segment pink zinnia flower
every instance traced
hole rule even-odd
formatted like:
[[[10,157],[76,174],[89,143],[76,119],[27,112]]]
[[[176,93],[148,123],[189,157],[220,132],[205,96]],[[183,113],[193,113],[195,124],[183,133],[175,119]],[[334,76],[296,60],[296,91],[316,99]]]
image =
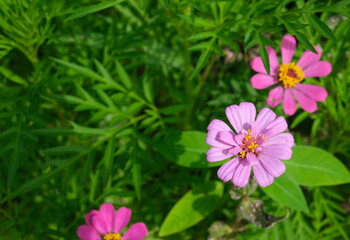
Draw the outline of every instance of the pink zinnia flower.
[[[323,88],[319,86],[311,84],[303,84],[302,82],[304,78],[311,77],[320,77],[328,75],[332,71],[331,64],[326,61],[319,61],[322,52],[315,46],[313,47],[317,50],[318,54],[316,54],[308,50],[305,51],[297,63],[291,62],[296,48],[296,41],[293,36],[285,35],[282,39],[281,47],[282,65],[279,65],[276,53],[271,47],[267,46],[266,47],[269,56],[270,68],[270,74],[268,76],[260,56],[253,58],[250,64],[253,70],[257,72],[251,79],[252,87],[258,89],[264,89],[278,83],[278,86],[270,91],[267,103],[272,107],[276,107],[281,101],[283,98],[283,104],[284,112],[289,115],[293,115],[296,110],[296,104],[294,97],[296,98],[302,109],[308,112],[312,112],[316,111],[317,107],[316,101],[324,101],[327,96],[327,91]]]
[[[207,161],[212,162],[220,161],[235,156],[235,157],[222,165],[218,171],[218,177],[224,181],[232,180],[233,184],[239,187],[244,187],[248,182],[252,166],[254,174],[256,180],[260,186],[265,187],[273,183],[275,177],[278,177],[285,172],[285,166],[279,159],[289,160],[293,154],[291,149],[294,144],[294,140],[292,135],[288,133],[283,133],[287,128],[287,124],[285,120],[282,116],[276,118],[276,114],[272,110],[265,108],[259,113],[256,119],[256,110],[253,103],[244,102],[239,105],[232,105],[226,108],[226,116],[233,127],[235,132],[223,121],[216,119],[212,120],[208,127],[208,134],[206,140],[207,144],[212,146],[207,153]]]
[[[77,234],[81,240],[141,240],[149,233],[144,223],[137,223],[132,225],[126,232],[122,237],[121,233],[122,229],[129,223],[131,215],[131,210],[127,208],[123,207],[119,208],[116,213],[112,204],[102,204],[99,211],[93,210],[88,213],[85,218],[87,225],[82,225],[78,227]]]

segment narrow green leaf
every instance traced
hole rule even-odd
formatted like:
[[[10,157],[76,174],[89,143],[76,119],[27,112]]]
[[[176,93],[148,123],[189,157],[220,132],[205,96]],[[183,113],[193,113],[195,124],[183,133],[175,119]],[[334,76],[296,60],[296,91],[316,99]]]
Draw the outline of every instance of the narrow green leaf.
[[[93,13],[100,11],[113,6],[116,4],[123,2],[125,0],[117,0],[113,1],[104,1],[100,3],[91,6],[83,7],[82,7],[77,10],[64,21],[69,21],[75,19],[80,18]]]
[[[316,50],[313,46],[309,41],[305,35],[299,32],[296,32],[295,35],[298,40],[308,49],[313,52],[313,53],[318,54]]]
[[[197,51],[207,49],[211,47],[212,46],[210,42],[202,42],[197,44],[196,44],[188,48],[189,51]]]
[[[118,83],[111,77],[109,73],[104,67],[98,60],[94,59],[94,60],[96,67],[101,74],[102,74],[104,78],[109,84],[113,86],[117,89],[124,92],[126,91],[125,88]]]
[[[336,42],[336,39],[331,29],[323,22],[314,14],[308,14],[307,16],[310,23],[320,34],[328,39],[333,41]]]
[[[174,105],[166,107],[161,108],[160,107],[159,112],[166,115],[173,115],[177,113],[181,112],[187,109],[189,107],[186,105],[180,104],[178,105]]]
[[[72,104],[85,104],[83,103],[87,102],[82,99],[75,96],[70,95],[66,95],[50,94],[42,94],[43,97],[45,97],[56,100],[61,101],[63,101]]]
[[[105,186],[106,186],[112,175],[113,167],[114,156],[116,145],[116,141],[114,136],[112,136],[108,142],[107,146],[105,149],[103,159],[102,158],[104,168],[103,181]]]
[[[269,56],[264,44],[263,37],[260,32],[256,34],[258,35],[257,36],[259,45],[259,53],[263,63],[265,69],[268,75],[270,75],[270,69]]]
[[[256,45],[258,42],[255,32],[251,31],[253,30],[249,30],[245,33],[244,40],[244,51],[247,52],[247,50]]]
[[[141,168],[140,155],[139,150],[137,146],[137,144],[135,141],[135,146],[132,151],[131,155],[132,167],[132,176],[136,194],[139,201],[141,198],[141,185],[142,181],[141,174]]]
[[[110,132],[110,129],[96,128],[83,127],[71,121],[68,121],[69,123],[73,128],[73,132],[78,134],[95,135],[104,135]]]
[[[153,82],[151,78],[146,75],[143,78],[143,91],[146,99],[151,103],[155,102],[154,101],[153,86]]]
[[[60,147],[56,147],[48,148],[43,150],[44,155],[50,156],[55,155],[60,155],[72,153],[78,153],[83,152],[87,150],[88,150],[88,148],[84,146],[58,146]]]
[[[167,159],[179,165],[187,167],[196,168],[211,167],[218,166],[222,165],[225,161],[215,162],[206,162],[206,153],[210,147],[205,141],[207,133],[196,131],[189,131],[179,132],[175,130],[167,130],[168,137],[154,143],[159,152]]]
[[[313,123],[312,125],[311,132],[311,138],[314,138],[316,135],[322,122],[322,119],[321,118],[317,118]]]
[[[209,45],[202,53],[197,63],[197,64],[190,77],[190,81],[191,80],[198,75],[200,71],[204,68],[205,64],[207,63],[211,52],[212,46],[214,44],[215,40],[214,37],[211,41],[210,39]]]
[[[208,32],[204,32],[198,33],[193,35],[188,38],[187,39],[187,40],[192,41],[196,41],[205,39],[211,37],[212,37],[217,33],[214,31],[210,31]]]
[[[306,112],[303,112],[297,116],[294,120],[290,128],[292,129],[296,127],[297,126],[309,116],[310,116],[310,113]]]
[[[262,189],[267,195],[279,203],[284,205],[293,209],[300,210],[308,213],[309,211],[304,195],[296,181],[289,175],[289,170],[287,166],[287,172],[283,174],[279,177],[274,179],[274,183],[269,186]]]
[[[194,188],[188,192],[177,202],[168,214],[161,227],[159,232],[159,236],[162,237],[170,235],[184,230],[190,227],[196,225],[200,221],[211,213],[217,206],[220,201],[223,194],[224,187],[222,182],[208,182]]]
[[[132,87],[132,83],[128,75],[121,64],[120,64],[118,60],[115,61],[118,74],[120,78],[120,79],[126,88],[129,89]]]
[[[1,73],[9,80],[16,83],[20,84],[27,85],[27,82],[22,78],[14,73],[8,69],[4,67],[0,66],[0,73]]]
[[[288,172],[290,176],[294,179],[300,184],[306,186],[326,186],[350,183],[350,174],[347,168],[343,165],[341,161],[329,153],[319,148],[308,146],[296,146],[292,149],[293,151],[292,158],[288,161],[284,161]]]
[[[7,184],[7,188],[10,189],[12,185],[15,178],[15,176],[17,172],[20,160],[20,153],[22,146],[21,131],[19,128],[18,131],[16,135],[16,138],[14,148],[12,153],[11,160],[9,163],[8,175]]]

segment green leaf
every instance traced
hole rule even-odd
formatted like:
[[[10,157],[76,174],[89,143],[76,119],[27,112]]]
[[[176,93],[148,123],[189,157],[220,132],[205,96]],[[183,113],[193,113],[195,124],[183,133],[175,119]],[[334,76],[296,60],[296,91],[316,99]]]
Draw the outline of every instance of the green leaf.
[[[124,1],[125,0],[117,0],[113,1],[104,1],[100,3],[91,6],[83,7],[82,7],[77,10],[64,21],[69,21],[75,19],[80,18],[93,13],[100,11],[113,6],[118,3],[120,3]]]
[[[304,195],[299,186],[297,182],[289,175],[289,170],[287,166],[287,172],[283,174],[279,177],[275,179],[273,183],[269,186],[262,189],[267,195],[279,203],[284,205],[293,209],[300,210],[308,213],[309,211]]]
[[[224,187],[222,182],[209,182],[198,186],[194,188],[188,192],[179,200],[171,210],[167,216],[161,227],[159,232],[159,236],[162,237],[170,235],[179,232],[197,224],[200,221],[208,215],[214,210],[220,201],[223,194]]]
[[[0,73],[1,73],[9,80],[16,83],[20,84],[27,85],[27,82],[22,78],[14,73],[8,69],[4,67],[0,66]]]
[[[246,53],[248,49],[254,46],[258,43],[258,41],[256,37],[257,34],[251,30],[249,30],[245,33],[244,40],[244,50]]]
[[[333,41],[336,42],[336,39],[331,29],[323,22],[314,14],[308,14],[307,16],[310,23],[320,34],[328,39]]]
[[[141,174],[141,166],[140,157],[141,157],[139,153],[140,149],[139,151],[138,147],[136,142],[131,154],[132,168],[132,176],[135,189],[136,195],[139,201],[141,198],[141,185],[142,181]]]
[[[180,132],[167,129],[168,134],[166,138],[159,141],[155,142],[155,146],[162,155],[169,160],[177,164],[185,167],[198,168],[219,166],[223,164],[225,161],[215,162],[207,162],[206,157],[206,153],[210,147],[205,141],[207,133],[196,131],[188,131]]]
[[[311,51],[316,54],[318,54],[317,52],[311,43],[310,43],[305,35],[299,32],[296,32],[295,35],[298,40],[304,45],[305,45],[305,47]]]
[[[153,83],[152,79],[148,76],[145,75],[143,78],[143,91],[146,99],[151,103],[155,102],[154,101],[153,87]]]
[[[48,148],[43,150],[44,155],[60,155],[72,153],[78,153],[83,152],[88,150],[88,148],[84,146],[58,146],[60,147],[56,147]]]
[[[105,186],[106,186],[112,175],[113,166],[114,156],[116,145],[116,141],[114,136],[112,136],[108,142],[107,146],[105,149],[103,159],[102,158],[104,168],[103,181]]]
[[[132,83],[128,75],[121,64],[120,64],[118,60],[114,61],[116,62],[116,66],[118,74],[120,78],[120,79],[126,88],[129,89],[132,87]]]
[[[189,107],[186,105],[180,104],[178,105],[174,105],[166,107],[161,108],[160,107],[159,112],[166,115],[173,115],[177,113],[181,112],[187,109]]]
[[[292,129],[296,127],[297,126],[309,116],[310,116],[310,113],[306,112],[303,112],[297,116],[294,120],[290,128]]]
[[[260,32],[257,35],[259,46],[259,53],[263,63],[265,69],[268,75],[270,75],[270,69],[269,56],[263,40],[263,37]]]
[[[207,63],[211,52],[212,47],[213,43],[214,45],[215,39],[214,37],[213,39],[209,41],[209,44],[207,48],[202,53],[197,63],[197,64],[190,77],[190,81],[191,80],[198,75],[200,71],[204,68],[205,64]]]
[[[12,185],[15,178],[15,176],[17,172],[21,157],[20,153],[22,146],[21,131],[19,128],[18,131],[16,135],[16,138],[13,151],[12,154],[11,159],[9,163],[8,175],[7,184],[7,188],[10,189]]]
[[[186,39],[190,41],[195,41],[202,40],[207,38],[212,37],[216,34],[215,31],[211,31],[207,32],[203,32],[196,34],[193,35],[188,38]]]
[[[119,84],[111,77],[109,73],[104,67],[98,60],[94,59],[95,64],[98,70],[103,76],[106,81],[107,82],[111,85],[115,87],[117,89],[124,92],[126,91],[124,87],[123,87]]]
[[[325,151],[319,148],[308,146],[296,146],[292,148],[293,154],[291,159],[287,161],[284,161],[288,172],[291,177],[297,181],[300,185],[309,186],[325,186],[342,184],[350,182],[350,174],[348,170],[342,163],[342,162],[332,155]]]

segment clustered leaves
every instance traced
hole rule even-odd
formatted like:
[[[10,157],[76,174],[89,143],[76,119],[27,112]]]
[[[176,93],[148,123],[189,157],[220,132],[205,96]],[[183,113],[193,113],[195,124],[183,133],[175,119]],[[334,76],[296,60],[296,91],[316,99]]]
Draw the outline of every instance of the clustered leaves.
[[[248,1],[165,0],[161,1],[134,0],[95,1],[1,0],[0,5],[0,141],[1,175],[0,194],[2,207],[0,235],[6,239],[76,239],[77,226],[84,224],[84,214],[106,202],[113,203],[116,209],[124,205],[133,210],[133,219],[146,223],[149,233],[147,239],[213,239],[298,239],[349,239],[349,193],[350,121],[348,115],[350,111],[350,65],[348,50],[350,46],[349,1],[274,1],[270,0]],[[251,87],[249,80],[253,74],[248,61],[260,54],[266,70],[270,69],[265,46],[279,47],[281,37],[287,33],[295,36],[299,45],[295,55],[300,57],[304,50],[315,51],[313,44],[323,49],[323,58],[332,63],[332,72],[329,76],[309,81],[327,89],[328,97],[324,103],[319,103],[317,112],[311,114],[298,109],[295,116],[286,119],[296,142],[291,160],[285,162],[287,171],[270,186],[251,192],[245,188],[246,197],[234,201],[228,193],[232,185],[217,181],[216,166],[223,164],[205,162],[205,154],[209,148],[205,141],[207,124],[214,118],[224,119],[225,106],[246,101],[253,102],[258,110],[265,107],[266,91],[257,91]],[[280,223],[253,220],[242,216],[237,209],[240,203],[247,200],[260,203],[262,216],[275,216]],[[283,115],[282,106],[273,109],[279,115]],[[271,229],[261,229],[250,222],[262,227],[267,226]]]

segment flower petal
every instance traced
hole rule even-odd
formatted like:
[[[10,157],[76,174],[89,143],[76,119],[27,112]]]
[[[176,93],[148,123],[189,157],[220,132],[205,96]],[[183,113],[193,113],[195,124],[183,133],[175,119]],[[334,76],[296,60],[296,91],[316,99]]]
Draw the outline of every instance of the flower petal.
[[[135,223],[129,228],[122,238],[122,240],[142,240],[148,233],[148,231],[146,225],[143,223]]]
[[[78,237],[82,240],[101,240],[100,236],[98,234],[94,228],[90,226],[86,225],[82,225],[78,227],[77,233]]]
[[[252,123],[255,121],[256,111],[255,105],[253,103],[247,102],[241,102],[239,106],[242,114],[241,116],[242,124],[242,128],[247,129],[251,128]]]
[[[112,232],[113,230],[114,224],[114,220],[115,210],[112,204],[108,203],[104,203],[106,204],[102,204],[100,208],[100,213],[104,219],[107,227],[107,232]]]
[[[248,183],[251,170],[251,166],[248,162],[243,159],[237,167],[233,175],[232,181],[234,185],[238,186],[239,187],[243,187]]]
[[[290,63],[293,57],[296,47],[296,41],[294,37],[289,35],[286,35],[282,38],[281,47],[282,63]]]
[[[87,224],[87,225],[92,226],[93,226],[92,223],[92,219],[91,221],[93,215],[100,213],[96,210],[91,210],[87,215],[86,213],[85,220]]]
[[[253,76],[250,81],[251,81],[252,87],[256,89],[264,89],[269,87],[277,83],[276,77],[265,74],[258,73],[258,74],[253,75]]]
[[[327,95],[327,91],[323,88],[317,85],[309,84],[298,84],[294,87],[297,89],[301,91],[306,95],[311,98],[317,101],[323,102],[326,98],[328,94]]]
[[[317,109],[317,105],[315,101],[309,97],[297,90],[293,89],[292,91],[298,102],[303,110],[304,110],[311,113],[316,111]]]
[[[270,70],[270,75],[273,76],[277,75],[277,70],[278,72],[279,66],[278,61],[276,53],[272,47],[266,46],[266,50],[267,50],[269,56]],[[259,73],[267,74],[267,73],[263,64],[261,57],[256,57],[251,60],[250,65],[254,71],[258,72]]]
[[[289,89],[286,89],[284,94],[283,105],[284,113],[289,115],[293,115],[295,113],[296,109],[296,103]]]
[[[236,168],[240,162],[238,157],[236,157],[222,165],[219,169],[217,173],[218,177],[225,182],[226,182],[232,179],[234,173]]]
[[[95,229],[97,230],[97,232],[103,235],[107,233],[107,225],[101,213],[96,213],[98,214],[93,215],[91,219],[92,224]]]
[[[311,50],[306,50],[301,57],[298,62],[297,65],[298,66],[302,69],[304,69],[312,64],[317,62],[321,57],[322,53],[317,47],[318,46],[314,46],[315,50],[319,53],[317,54],[316,54],[310,51]]]
[[[219,139],[219,131],[215,130],[209,130],[207,134],[206,141],[207,144],[211,146],[216,147],[223,149],[227,149],[232,147],[233,146],[224,142]]]
[[[215,162],[224,160],[235,155],[234,152],[231,152],[230,149],[223,149],[215,147],[211,147],[207,152],[207,161],[210,162]]]
[[[256,155],[252,153],[248,153],[246,157],[246,160],[249,164],[251,166],[258,164],[259,164],[259,159],[255,156]]]
[[[279,116],[279,117],[272,121],[267,124],[266,125],[264,129],[264,130],[261,131],[261,134],[264,134],[265,138],[269,138],[278,134],[286,130],[288,126],[286,121],[283,116]]]
[[[234,139],[236,135],[232,132],[234,131],[228,131],[230,132],[224,131],[220,131],[219,133],[218,131],[217,137],[218,141],[222,142],[228,145],[234,146],[238,146],[238,145],[235,141]]]
[[[114,222],[114,232],[119,233],[120,233],[125,226],[129,223],[131,216],[131,209],[129,209],[125,207],[122,207],[118,209],[119,210],[115,213]]]
[[[280,133],[280,134],[273,136],[268,139],[265,142],[264,146],[273,145],[281,145],[279,144],[285,145],[289,147],[290,147],[294,146],[294,139],[292,134],[288,133]]]
[[[226,131],[231,131],[231,128],[224,122],[220,120],[216,119],[215,119],[213,120],[212,120],[208,126],[207,130],[211,130]]]
[[[260,112],[257,117],[256,122],[258,122],[260,127],[260,130],[262,130],[264,129],[266,124],[272,121],[276,118],[276,115],[271,109],[267,108],[263,108]]]
[[[243,114],[241,111],[240,107],[237,105],[232,105],[228,107],[227,107],[225,111],[227,117],[229,121],[235,130],[238,135],[241,131],[244,123],[242,121]]]
[[[267,155],[263,154],[262,154],[259,156],[260,162],[264,168],[268,173],[274,177],[278,177],[284,173],[286,169],[284,163],[276,158],[273,158]]]
[[[257,164],[253,166],[253,168],[254,176],[257,182],[261,187],[265,187],[272,184],[274,180],[274,177],[269,174],[261,165],[262,164]]]
[[[303,70],[305,79],[306,78],[309,77],[320,77],[325,76],[331,73],[332,69],[332,67],[330,63],[326,61],[319,61],[315,63]]]
[[[275,107],[281,102],[283,95],[283,87],[281,86],[279,86],[273,89],[269,92],[269,96],[267,100],[268,105],[272,106],[270,107]]]
[[[290,159],[292,155],[292,151],[291,148],[285,145],[271,145],[264,147],[260,153],[262,154],[260,156],[266,155],[272,158],[280,159],[284,160],[288,160]]]

